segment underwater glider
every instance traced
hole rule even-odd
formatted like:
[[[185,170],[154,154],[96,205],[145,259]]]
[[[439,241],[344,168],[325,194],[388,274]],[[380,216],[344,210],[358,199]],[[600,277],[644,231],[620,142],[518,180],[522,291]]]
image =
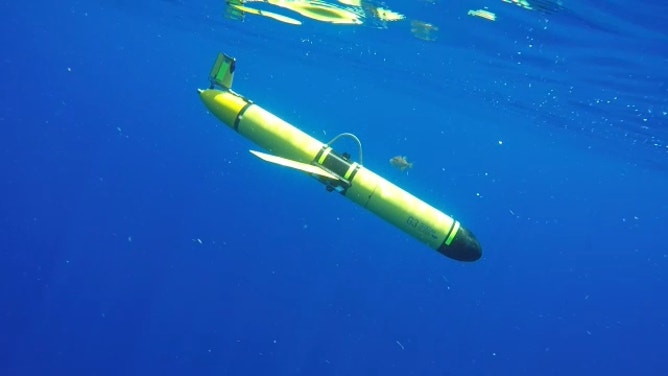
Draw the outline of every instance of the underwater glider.
[[[341,134],[327,143],[323,143],[231,90],[236,63],[235,59],[219,53],[210,75],[210,88],[199,91],[200,97],[210,112],[235,131],[270,153],[264,153],[251,150],[252,154],[265,161],[297,170],[310,175],[325,185],[328,191],[336,191],[449,258],[461,261],[476,261],[482,256],[482,249],[475,236],[456,220],[395,185],[363,166],[361,144],[355,135],[348,133]],[[351,137],[359,146],[359,162],[354,162],[347,153],[338,153],[330,146],[341,137]]]

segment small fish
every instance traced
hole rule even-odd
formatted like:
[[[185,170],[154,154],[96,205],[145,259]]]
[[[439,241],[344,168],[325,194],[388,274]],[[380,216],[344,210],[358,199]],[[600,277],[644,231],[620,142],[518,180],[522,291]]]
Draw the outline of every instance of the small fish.
[[[407,161],[406,156],[395,156],[389,160],[389,162],[393,167],[397,168],[401,171],[403,172],[413,167],[413,163]]]

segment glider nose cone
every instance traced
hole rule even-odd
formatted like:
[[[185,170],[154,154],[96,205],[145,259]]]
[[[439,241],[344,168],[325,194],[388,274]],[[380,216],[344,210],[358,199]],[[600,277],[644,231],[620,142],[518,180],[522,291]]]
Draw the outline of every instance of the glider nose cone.
[[[455,238],[449,246],[443,245],[438,249],[439,252],[446,256],[459,261],[466,261],[471,262],[480,259],[482,255],[482,247],[474,235],[468,230],[462,227],[457,234]]]

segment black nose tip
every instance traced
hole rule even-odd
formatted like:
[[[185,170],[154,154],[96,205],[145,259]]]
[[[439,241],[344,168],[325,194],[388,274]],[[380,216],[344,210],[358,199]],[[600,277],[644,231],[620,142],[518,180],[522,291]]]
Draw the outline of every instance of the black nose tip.
[[[437,249],[439,252],[446,256],[459,261],[466,261],[471,262],[480,259],[482,255],[482,248],[475,235],[463,227],[459,229],[455,238],[449,246],[443,245]]]

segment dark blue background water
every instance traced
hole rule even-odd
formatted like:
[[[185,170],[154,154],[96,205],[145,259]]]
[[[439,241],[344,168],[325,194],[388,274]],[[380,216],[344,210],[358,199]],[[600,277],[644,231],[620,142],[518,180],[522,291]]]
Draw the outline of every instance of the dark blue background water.
[[[438,42],[414,39],[407,21],[384,29],[333,26],[306,21],[300,28],[250,16],[242,23],[224,19],[222,1],[95,1],[71,2],[3,2],[0,8],[2,50],[0,121],[4,131],[0,139],[0,369],[1,375],[460,375],[667,374],[668,338],[668,242],[668,130],[666,5],[620,2],[566,4],[558,14],[544,15],[498,1],[450,3],[388,2],[389,8],[440,26]],[[446,259],[357,206],[298,173],[264,164],[246,151],[253,146],[209,116],[197,95],[219,50],[238,58],[235,90],[325,142],[339,132],[353,131],[363,140],[366,166],[455,217],[476,233],[484,248],[483,259],[470,265]],[[386,161],[399,153],[416,163],[408,175],[393,169]],[[487,6],[498,15],[496,23],[466,16],[467,10]]]

